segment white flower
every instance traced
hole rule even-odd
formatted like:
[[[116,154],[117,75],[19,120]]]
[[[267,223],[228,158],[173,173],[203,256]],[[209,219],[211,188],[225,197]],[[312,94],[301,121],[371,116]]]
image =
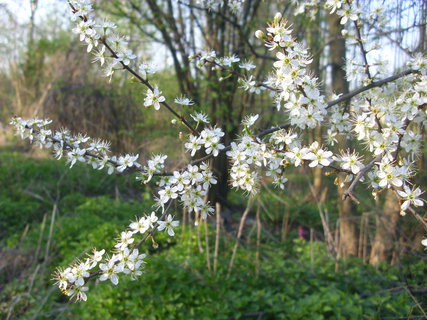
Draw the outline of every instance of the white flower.
[[[423,56],[423,54],[419,52],[414,55],[414,56],[408,63],[408,64],[411,68],[420,72],[422,73],[420,74],[426,75],[427,73],[427,57]]]
[[[201,172],[202,176],[201,181],[203,184],[202,186],[204,190],[208,190],[211,184],[216,184],[217,182],[212,172],[206,165],[203,165],[199,168],[201,168]]]
[[[155,212],[153,210],[150,215],[146,217],[146,220],[148,224],[151,227],[149,228],[153,228],[155,223],[158,221],[158,217],[157,217]]]
[[[340,23],[343,25],[347,23],[348,19],[355,21],[358,20],[358,15],[356,11],[353,11],[351,7],[349,6],[347,7],[337,11],[337,14],[342,17]]]
[[[105,50],[105,46],[102,46],[100,50],[95,51],[93,60],[91,61],[94,63],[98,61],[100,62],[100,63],[102,67],[105,62],[105,55],[104,57]]]
[[[144,234],[148,229],[149,228],[149,224],[146,218],[144,217],[143,217],[138,220],[134,222],[132,222],[129,226],[133,233],[139,233]]]
[[[71,273],[69,275],[69,280],[72,284],[73,281],[76,286],[83,286],[85,282],[84,279],[85,278],[89,277],[90,275],[88,271],[90,267],[88,260],[87,262],[76,265],[71,269]]]
[[[156,66],[152,64],[142,63],[139,67],[139,75],[145,80],[147,80],[147,76],[150,74],[155,74],[158,70]]]
[[[202,145],[198,136],[190,135],[189,140],[189,142],[185,143],[185,148],[191,152],[191,157],[193,157],[197,151],[201,148]]]
[[[191,181],[191,184],[195,184],[202,181],[202,175],[199,171],[198,165],[197,167],[196,165],[192,166],[191,163],[188,167],[187,171],[188,173],[188,177]]]
[[[286,145],[290,145],[294,142],[297,137],[297,134],[292,132],[292,130],[287,131],[283,129],[275,132],[271,135],[270,142],[272,142],[276,145],[282,148]]]
[[[331,151],[323,150],[324,149],[319,149],[315,152],[311,152],[304,156],[304,159],[313,161],[308,165],[311,167],[316,167],[322,168],[323,166],[327,166],[333,161],[331,158],[333,154]]]
[[[231,67],[232,64],[240,61],[240,57],[239,59],[236,55],[232,55],[232,56],[225,57],[217,59],[216,60],[217,63],[223,66],[230,67]]]
[[[116,24],[107,20],[103,20],[101,24],[97,25],[97,27],[102,28],[104,31],[105,34],[108,29],[115,29],[117,28]]]
[[[422,245],[426,247],[427,247],[427,237],[425,240],[424,238],[421,242]]]
[[[288,178],[287,178],[282,175],[277,177],[276,177],[273,182],[274,185],[278,187],[282,190],[286,189],[285,188],[285,184],[288,180]]]
[[[154,88],[154,90],[148,89],[147,92],[146,96],[144,100],[144,105],[145,107],[149,107],[153,105],[155,110],[159,110],[160,108],[160,103],[165,101],[165,97],[161,95],[162,93],[158,88],[156,85]]]
[[[200,207],[200,212],[202,219],[206,219],[208,215],[210,215],[214,213],[215,211],[215,209],[209,205],[209,202],[206,203],[205,202],[201,208]]]
[[[388,187],[391,185],[393,185],[397,187],[401,187],[403,183],[402,178],[401,180],[397,174],[397,169],[390,165],[386,167],[380,167],[380,169],[376,175],[380,178],[379,185],[382,188]]]
[[[110,78],[110,82],[113,75],[115,71],[119,69],[117,65],[118,65],[118,62],[116,60],[112,60],[106,67],[104,67],[103,71],[103,75],[108,78]]]
[[[89,258],[89,259],[91,262],[90,268],[92,269],[93,268],[97,265],[97,263],[101,261],[103,256],[105,252],[105,250],[103,249],[99,251],[98,252],[95,248],[93,251],[93,253]]]
[[[340,159],[341,163],[341,167],[345,170],[350,170],[353,174],[357,174],[364,166],[363,165],[359,160],[361,158],[359,158],[357,153],[350,153],[350,151],[346,152],[348,153],[342,155]]]
[[[161,231],[165,229],[166,229],[168,233],[170,236],[174,236],[175,234],[173,228],[177,227],[179,225],[179,221],[173,221],[173,217],[169,214],[165,221],[158,221],[158,230]]]
[[[285,153],[285,156],[290,159],[293,164],[294,162],[295,167],[296,167],[300,166],[302,162],[305,158],[308,152],[309,152],[308,148],[303,148],[293,147],[291,150],[291,151]]]
[[[159,191],[158,194],[159,194],[161,203],[165,204],[166,203],[171,199],[175,199],[178,197],[177,188],[177,187],[166,186],[164,189]]]
[[[263,31],[261,30],[257,30],[255,33],[255,37],[259,39],[264,39],[265,37],[265,35]]]
[[[425,205],[422,199],[419,199],[420,195],[423,193],[420,188],[416,187],[413,187],[412,191],[406,184],[403,187],[404,191],[398,190],[397,192],[402,199],[404,200],[401,205],[401,208],[402,212],[407,210],[411,204],[412,205],[417,207]]]
[[[259,115],[257,114],[255,115],[250,115],[246,116],[242,122],[243,125],[247,127],[251,127],[257,120],[259,117]]]
[[[133,243],[134,241],[133,234],[135,234],[131,231],[123,231],[125,232],[121,232],[120,239],[120,241],[114,247],[120,250],[124,250],[128,245]]]
[[[187,106],[194,105],[194,101],[189,98],[185,97],[186,96],[182,96],[178,98],[176,98],[175,97],[174,102],[181,105],[185,105]]]
[[[85,149],[75,148],[77,149],[73,149],[67,153],[67,163],[70,163],[70,168],[74,166],[73,165],[78,161],[83,162],[87,161],[85,159],[86,150]]]
[[[338,132],[328,128],[326,136],[327,144],[333,146],[339,141],[335,138],[337,138]]]
[[[93,28],[93,27],[95,23],[94,21],[89,19],[90,20],[84,21],[80,21],[76,27],[72,29],[72,32],[80,35],[80,41],[85,41],[86,38],[90,38],[89,39],[94,36],[96,32],[95,31]]]
[[[245,91],[249,91],[251,93],[260,94],[262,89],[263,90],[266,89],[257,84],[255,80],[253,80],[253,76],[252,75],[248,78],[244,79],[240,78],[239,81],[241,85],[241,88],[245,90]]]
[[[219,151],[225,148],[225,146],[219,143],[221,137],[224,136],[224,132],[219,128],[206,128],[201,132],[200,139],[200,143],[203,144],[206,149],[206,154],[211,154],[211,152],[215,158],[219,153]]]
[[[200,55],[199,57],[200,61],[197,65],[199,67],[203,67],[203,65],[207,62],[212,62],[212,60],[216,57],[216,53],[213,49],[212,51],[203,51]]]
[[[209,123],[209,120],[207,115],[203,113],[199,112],[201,113],[196,113],[193,115],[194,114],[189,115],[193,118],[193,120],[199,123],[200,122],[207,123],[205,124]]]
[[[129,49],[126,50],[118,53],[116,58],[114,59],[118,62],[121,62],[126,66],[130,64],[130,61],[135,59],[136,57],[136,55]]]
[[[127,47],[127,43],[126,38],[116,33],[113,33],[113,34],[109,36],[109,39],[112,44],[113,50],[117,52],[122,50]]]
[[[341,8],[342,4],[342,0],[327,0],[325,4],[325,7],[329,9],[331,9],[330,14],[334,13],[337,9]]]
[[[89,288],[84,286],[75,286],[67,292],[67,295],[75,298],[77,302],[78,301],[87,301],[87,296],[85,292],[89,290]]]
[[[249,70],[253,69],[257,67],[252,63],[253,62],[248,61],[244,62],[240,64],[239,63],[239,68],[244,69],[248,70],[246,71],[251,71]]]
[[[135,161],[138,159],[139,155],[132,155],[128,154],[124,156],[120,156],[117,161],[117,170],[118,172],[122,172],[128,168],[130,168],[133,166],[140,167],[140,165]]]
[[[117,285],[119,281],[117,274],[118,273],[122,272],[122,268],[121,270],[116,264],[115,265],[116,259],[115,257],[109,260],[107,264],[103,263],[100,264],[99,267],[102,272],[102,273],[99,279],[101,281],[105,281],[109,279],[110,279],[113,284]]]
[[[174,184],[177,189],[177,191],[182,191],[189,183],[190,185],[190,180],[188,176],[188,174],[185,170],[183,173],[178,172],[180,171],[175,171],[174,170],[172,179],[170,181],[171,184]]]
[[[68,281],[69,275],[70,271],[71,273],[71,268],[67,268],[64,270],[63,270],[60,268],[59,268],[55,271],[54,276],[54,278],[52,279],[56,280],[55,285],[56,285],[62,290],[66,290],[69,285],[69,279]]]
[[[135,268],[135,260],[138,258],[139,254],[138,249],[135,249],[131,252],[128,248],[125,248],[125,249],[117,254],[117,259],[118,263],[117,267],[124,272],[126,272],[129,270],[134,270]]]

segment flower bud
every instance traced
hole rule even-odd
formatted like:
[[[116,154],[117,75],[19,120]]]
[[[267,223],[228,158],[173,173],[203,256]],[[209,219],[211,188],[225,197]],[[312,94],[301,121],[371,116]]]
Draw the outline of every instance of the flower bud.
[[[282,18],[282,14],[280,12],[276,13],[276,14],[274,18],[274,23],[277,24],[279,23]]]
[[[259,30],[258,29],[255,33],[256,38],[261,39],[261,40],[265,38],[265,33],[264,35],[263,31]]]

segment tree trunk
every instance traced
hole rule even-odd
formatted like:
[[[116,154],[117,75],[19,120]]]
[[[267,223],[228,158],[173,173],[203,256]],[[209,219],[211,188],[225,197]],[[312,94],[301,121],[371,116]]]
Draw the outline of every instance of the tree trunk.
[[[348,198],[343,201],[343,195],[345,191],[345,188],[338,187],[338,205],[340,224],[339,222],[340,242],[340,256],[357,256],[358,252],[358,227],[356,221],[356,212],[355,207],[352,201]]]
[[[372,246],[370,258],[370,264],[376,266],[380,263],[390,261],[392,256],[395,241],[397,241],[397,233],[400,214],[400,207],[398,199],[392,190],[388,189],[386,194],[386,198],[383,210],[383,212],[377,215],[376,222],[377,227],[374,241]]]
[[[313,185],[309,193],[304,200],[308,202],[315,202],[322,203],[326,196],[325,191],[326,193],[327,189],[322,187],[323,178],[323,174],[322,169],[317,167],[313,168],[311,172],[313,176]],[[315,27],[309,25],[307,29],[307,38],[308,46],[312,52],[317,52],[321,45],[320,38],[320,31]],[[310,71],[314,74],[319,78],[319,82],[321,82],[320,63],[320,55],[313,56],[313,62],[309,66]],[[319,126],[312,130],[311,129],[310,143],[321,140],[322,132],[322,128],[323,127]],[[318,18],[315,22],[321,24]]]
[[[346,53],[346,47],[345,40],[341,36],[342,27],[340,23],[340,17],[335,14],[328,17],[328,23],[330,34],[330,57],[332,68],[331,72],[332,86],[332,90],[337,93],[347,94],[349,91],[348,83],[345,77],[344,64]],[[348,186],[341,187],[339,184],[338,189],[338,208],[339,212],[340,226],[339,230],[340,234],[340,256],[357,256],[358,252],[358,227],[355,219],[356,217],[356,209],[354,204],[350,198],[344,200],[343,196]],[[351,146],[345,137],[339,140],[341,149],[345,149]]]

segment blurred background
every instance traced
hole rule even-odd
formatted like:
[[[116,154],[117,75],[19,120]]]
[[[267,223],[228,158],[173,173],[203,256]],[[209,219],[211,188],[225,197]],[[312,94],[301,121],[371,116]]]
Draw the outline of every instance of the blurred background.
[[[116,72],[111,81],[105,79],[74,33],[67,2],[58,0],[0,0],[0,228],[0,319],[424,319],[427,311],[426,253],[421,244],[426,232],[412,215],[400,217],[398,200],[385,191],[375,201],[365,186],[359,185],[357,192],[361,204],[357,206],[339,196],[344,192],[321,170],[290,169],[286,191],[276,190],[266,178],[243,220],[242,215],[248,205],[246,195],[231,189],[227,183],[228,169],[225,154],[214,161],[214,168],[219,180],[210,197],[219,210],[202,225],[196,226],[193,217],[177,206],[174,212],[181,224],[174,239],[157,233],[158,250],[148,242],[142,250],[148,253],[146,273],[135,282],[122,277],[117,287],[107,283],[91,283],[87,303],[70,303],[53,284],[52,274],[57,266],[66,266],[93,248],[113,248],[115,237],[135,218],[151,211],[155,185],[142,185],[132,176],[109,176],[81,164],[69,169],[62,160],[56,162],[50,154],[17,138],[8,124],[12,116],[50,118],[55,128],[61,127],[111,141],[113,153],[139,153],[142,163],[153,153],[168,154],[168,169],[173,170],[190,160],[179,137],[182,126],[170,124],[171,116],[163,110],[155,112],[142,107],[146,89],[129,80],[128,74]],[[203,111],[226,132],[224,145],[239,136],[241,119],[248,113],[259,113],[258,129],[286,123],[285,115],[277,111],[269,94],[253,95],[241,90],[236,77],[225,72],[199,69],[187,57],[207,48],[216,50],[218,56],[235,54],[256,64],[255,77],[263,80],[271,70],[274,57],[253,34],[279,11],[292,26],[294,36],[310,48],[313,58],[311,72],[319,78],[323,94],[344,93],[361,85],[360,79],[346,79],[344,68],[361,57],[353,43],[343,39],[339,16],[331,15],[314,1],[245,0],[242,11],[233,14],[226,6],[208,10],[198,1],[160,0],[94,1],[95,13],[117,23],[118,29],[138,55],[138,63],[151,62],[161,69],[154,79],[169,101],[184,93],[197,103],[179,111],[185,114]],[[363,31],[377,48],[368,54],[374,71],[389,75],[402,71],[411,55],[427,50],[426,29],[427,0],[359,0],[363,12],[383,10],[385,18],[362,21]],[[426,190],[425,145],[417,160],[419,171],[414,183]],[[301,137],[307,144],[323,138],[327,130],[321,127],[306,131]],[[333,149],[352,147],[350,140],[343,137]],[[425,140],[425,127],[419,129]],[[418,211],[425,217],[425,208]]]

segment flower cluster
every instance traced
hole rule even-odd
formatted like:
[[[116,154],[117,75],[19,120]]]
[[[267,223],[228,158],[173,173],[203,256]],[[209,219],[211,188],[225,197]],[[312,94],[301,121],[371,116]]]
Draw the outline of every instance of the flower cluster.
[[[52,121],[39,119],[31,120],[24,120],[20,118],[14,118],[10,123],[16,127],[17,133],[23,138],[27,138],[36,143],[47,148],[53,147],[55,154],[58,159],[64,155],[71,167],[77,162],[90,164],[95,169],[108,168],[108,174],[115,172],[121,173],[127,170],[138,172],[136,179],[147,183],[156,175],[162,175],[164,169],[167,156],[163,155],[155,155],[143,166],[137,162],[138,156],[129,154],[117,157],[109,155],[109,143],[87,137],[83,135],[72,136],[66,129],[53,133],[45,127]],[[202,212],[204,217],[213,210],[204,199],[210,186],[218,182],[207,164],[201,165],[188,165],[187,170],[174,171],[172,176],[165,176],[157,183],[161,189],[158,193],[159,197],[159,204],[162,208],[168,201],[179,197],[185,207],[192,211]],[[215,156],[225,147],[219,142],[224,133],[218,128],[205,128],[196,139],[198,144],[205,147],[206,153]]]
[[[135,237],[158,229],[159,231],[166,230],[170,236],[174,235],[173,229],[179,225],[179,221],[174,221],[170,214],[163,220],[159,220],[154,211],[150,214],[139,219],[129,225],[129,229],[122,232],[118,238],[111,257],[105,256],[105,249],[99,250],[94,249],[92,253],[83,261],[77,261],[65,269],[58,268],[54,276],[56,283],[62,292],[78,301],[79,300],[86,301],[87,297],[86,292],[90,289],[85,285],[89,278],[98,277],[100,281],[109,281],[116,286],[119,282],[119,274],[129,275],[132,280],[134,280],[143,273],[146,255],[139,252]]]
[[[198,3],[209,9],[214,9],[216,10],[224,5],[224,1],[220,0],[197,0],[197,4]],[[241,9],[244,2],[244,0],[229,0],[231,1],[227,1],[228,8],[233,12],[237,12]]]
[[[209,66],[213,70],[228,70],[233,71],[237,74],[236,70],[249,71],[256,68],[256,65],[250,60],[241,61],[241,59],[235,54],[228,56],[221,57],[217,57],[216,51],[212,50],[213,51],[204,51],[197,54],[189,57],[189,60],[197,60],[196,66],[200,68]]]
[[[66,158],[68,164],[72,167],[78,162],[85,163],[98,170],[107,169],[108,175],[117,172],[121,173],[128,169],[133,169],[138,170],[141,166],[137,161],[139,157],[138,155],[127,154],[122,156],[115,156],[110,154],[110,143],[98,139],[94,139],[82,134],[73,135],[66,129],[54,131],[46,128],[51,122],[50,120],[35,119],[31,120],[25,120],[19,117],[12,119],[11,123],[15,128],[18,134],[24,139],[28,138],[32,142],[37,143],[40,147],[51,148],[54,154],[57,159]]]
[[[190,212],[194,212],[201,213],[201,217],[206,217],[206,215],[214,211],[206,200],[206,196],[210,186],[218,182],[207,164],[202,164],[199,166],[189,164],[185,170],[178,171],[174,171],[172,176],[165,177],[160,181],[159,186],[161,187],[158,200],[159,206],[163,207],[166,203],[172,199],[176,199],[180,200],[183,206]]]
[[[219,128],[215,127],[213,128],[209,127],[204,129],[199,136],[189,135],[189,141],[185,144],[185,148],[190,151],[192,158],[198,150],[200,150],[203,145],[205,149],[206,154],[212,154],[215,158],[223,148],[224,150],[224,145],[220,143],[220,139],[224,136],[224,132]],[[209,121],[202,115],[200,113],[198,117],[193,117],[193,119],[207,123]]]
[[[69,296],[73,297],[77,300],[87,301],[87,296],[85,292],[88,291],[88,287],[85,285],[87,280],[90,276],[90,270],[94,269],[102,259],[105,252],[105,250],[98,251],[94,248],[92,255],[89,256],[84,262],[78,261],[69,267],[63,270],[62,269],[58,269],[54,277],[58,286],[63,293]]]
[[[309,163],[309,167],[327,167],[334,161],[332,152],[322,148],[315,142],[308,147],[303,147],[297,138],[297,134],[283,129],[275,131],[270,137],[269,144],[251,134],[249,128],[256,120],[258,116],[251,116],[244,120],[244,130],[248,133],[243,135],[239,143],[231,142],[231,150],[227,152],[232,165],[230,171],[231,183],[233,187],[239,188],[250,193],[256,192],[260,182],[259,171],[254,170],[264,168],[267,176],[272,178],[275,185],[284,190],[285,183],[289,180],[285,176],[285,168],[291,164],[293,164],[297,167],[305,162]]]
[[[267,85],[275,89],[275,100],[278,111],[284,107],[288,114],[291,124],[302,129],[315,127],[323,121],[326,114],[326,105],[324,96],[321,95],[317,85],[317,79],[309,76],[307,67],[312,61],[307,49],[301,44],[295,41],[291,35],[292,31],[286,24],[279,12],[274,18],[273,22],[267,27],[267,35],[259,29],[255,35],[265,41],[265,45],[271,50],[279,50],[276,54],[277,60],[274,64],[274,73],[266,82]]]
[[[70,0],[69,2],[72,9],[73,19],[77,24],[73,31],[74,33],[79,35],[81,41],[87,42],[87,51],[90,52],[95,48],[93,62],[99,62],[103,70],[104,76],[111,79],[113,75],[116,71],[125,69],[129,67],[137,57],[129,47],[126,39],[113,30],[117,28],[114,23],[107,21],[99,23],[94,19],[94,11],[90,0]],[[160,104],[165,101],[165,97],[161,95],[162,93],[157,86],[148,88],[144,102],[145,107],[153,106],[155,110],[160,110]],[[139,77],[148,84],[148,75],[157,73],[157,67],[152,64],[143,62],[138,67]]]

